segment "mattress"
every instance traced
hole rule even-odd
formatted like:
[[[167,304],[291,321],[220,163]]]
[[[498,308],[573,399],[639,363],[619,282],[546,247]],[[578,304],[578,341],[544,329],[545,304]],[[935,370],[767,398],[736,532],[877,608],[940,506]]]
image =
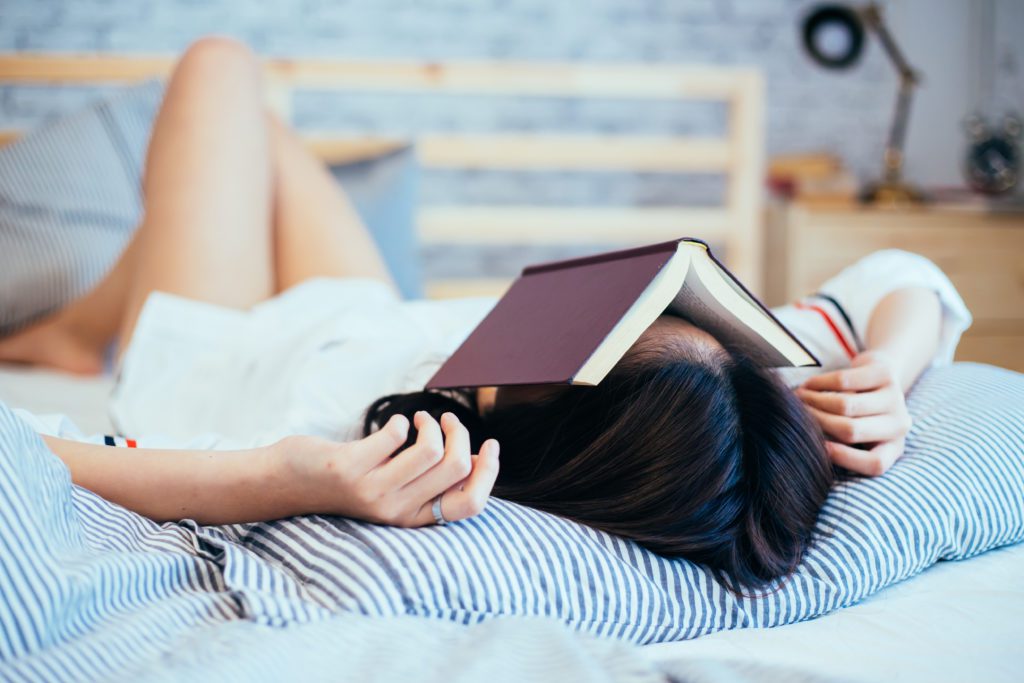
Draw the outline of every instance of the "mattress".
[[[889,588],[856,605],[807,622],[770,629],[751,629],[720,632],[694,640],[648,646],[641,649],[650,660],[728,660],[773,665],[851,680],[872,681],[1020,681],[1024,665],[1024,645],[1018,635],[1024,620],[1024,543],[983,554],[967,561],[941,563],[912,579]],[[86,433],[108,433],[112,431],[105,407],[114,383],[110,377],[80,378],[43,370],[0,366],[0,399],[15,408],[23,408],[38,414],[61,413],[68,415]]]
[[[24,409],[36,414],[66,414],[85,434],[113,433],[107,411],[107,405],[114,383],[112,376],[81,377],[45,370],[0,364],[0,400],[11,407]]]
[[[847,680],[870,681],[978,681],[1018,683],[1024,679],[1024,639],[1020,638],[1024,621],[1024,543],[990,551],[967,561],[940,563],[913,578],[890,587],[853,606],[810,621],[773,628],[723,631],[694,640],[645,646],[642,650],[650,659],[728,659],[783,666]]]

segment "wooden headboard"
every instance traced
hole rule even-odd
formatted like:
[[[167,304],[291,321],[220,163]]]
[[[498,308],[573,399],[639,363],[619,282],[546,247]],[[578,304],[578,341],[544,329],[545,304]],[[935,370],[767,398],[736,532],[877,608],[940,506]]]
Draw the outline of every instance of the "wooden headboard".
[[[762,267],[763,81],[757,69],[580,63],[444,63],[352,62],[273,59],[266,61],[270,104],[287,119],[294,91],[301,89],[545,97],[724,102],[729,112],[724,136],[712,137],[558,133],[419,134],[412,141],[303,131],[310,147],[329,163],[368,157],[413,141],[424,167],[484,169],[668,172],[724,174],[728,181],[724,205],[712,207],[570,207],[518,205],[424,206],[418,213],[419,238],[426,244],[638,244],[694,235],[725,248],[725,262],[756,292],[763,290]],[[0,83],[65,84],[128,83],[170,73],[173,57],[0,53]],[[434,297],[495,292],[507,285],[507,279],[463,279],[428,282],[428,293]],[[0,144],[19,132],[0,130]]]

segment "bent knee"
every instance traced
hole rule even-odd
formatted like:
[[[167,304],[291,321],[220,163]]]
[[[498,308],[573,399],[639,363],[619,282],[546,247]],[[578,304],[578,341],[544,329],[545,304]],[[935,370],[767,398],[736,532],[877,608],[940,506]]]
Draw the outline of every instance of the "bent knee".
[[[196,72],[209,75],[229,73],[236,73],[240,70],[256,73],[259,65],[256,55],[245,43],[230,37],[213,35],[201,37],[188,47],[179,60],[176,71]]]

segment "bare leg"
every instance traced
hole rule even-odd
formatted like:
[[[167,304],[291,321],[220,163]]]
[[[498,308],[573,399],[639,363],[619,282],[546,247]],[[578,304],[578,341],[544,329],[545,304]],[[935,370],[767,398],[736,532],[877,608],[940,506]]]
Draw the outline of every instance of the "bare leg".
[[[146,212],[139,238],[142,242],[121,327],[121,349],[128,344],[139,313],[148,295],[156,290],[230,307],[245,308],[268,298],[274,293],[273,260],[270,246],[272,177],[260,66],[246,47],[228,39],[208,38],[197,42],[184,54],[168,86],[166,98],[155,123],[148,154],[145,182]]]
[[[120,327],[133,276],[139,240],[132,238],[115,265],[94,289],[56,313],[7,338],[0,339],[0,360],[52,367],[78,374],[95,374],[102,371],[103,354]]]
[[[294,133],[271,114],[269,118],[271,150],[275,176],[274,211],[274,235],[276,284],[279,292],[312,277],[365,277],[379,279],[394,287],[394,282],[374,242],[341,189],[322,163],[311,155]]]
[[[228,306],[246,307],[312,277],[371,277],[395,285],[374,243],[345,196],[321,162],[311,156],[294,134],[274,117],[264,115],[258,64],[246,48],[231,41],[213,38],[199,41],[183,56],[169,84],[161,111],[154,125],[144,182],[145,215],[141,226],[112,271],[90,292],[49,318],[9,338],[0,340],[0,360],[26,362],[82,373],[100,372],[103,352],[120,329],[122,349],[126,347],[148,293],[158,290]]]
[[[68,305],[58,313],[16,335],[0,341],[0,360],[38,364],[81,373],[100,372],[103,351],[120,329],[122,349],[127,344],[142,306],[151,291],[160,290],[228,306],[245,307],[269,297],[275,288],[270,249],[271,174],[269,145],[258,64],[245,47],[228,40],[212,38],[198,41],[182,57],[168,85],[164,103],[154,125],[144,182],[145,217],[133,240],[111,272],[93,291]]]

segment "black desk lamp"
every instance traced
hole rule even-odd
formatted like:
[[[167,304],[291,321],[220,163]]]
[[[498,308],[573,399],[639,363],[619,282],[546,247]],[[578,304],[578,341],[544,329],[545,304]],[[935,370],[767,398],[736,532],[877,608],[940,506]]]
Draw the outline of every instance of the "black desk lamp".
[[[835,4],[818,5],[806,16],[802,29],[803,44],[808,53],[819,65],[831,69],[843,70],[855,65],[863,51],[866,31],[874,31],[898,73],[900,81],[894,116],[890,127],[884,155],[884,173],[882,179],[868,184],[861,193],[861,201],[876,203],[904,203],[921,201],[922,193],[902,180],[903,150],[913,91],[919,80],[918,74],[912,69],[895,43],[883,20],[881,9],[875,2],[853,7]],[[845,33],[845,44],[836,49],[828,45],[827,34],[831,31]]]

